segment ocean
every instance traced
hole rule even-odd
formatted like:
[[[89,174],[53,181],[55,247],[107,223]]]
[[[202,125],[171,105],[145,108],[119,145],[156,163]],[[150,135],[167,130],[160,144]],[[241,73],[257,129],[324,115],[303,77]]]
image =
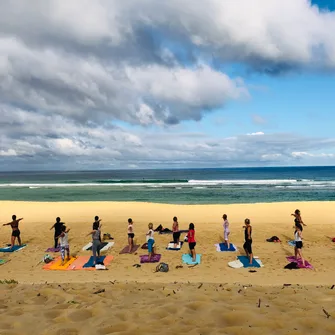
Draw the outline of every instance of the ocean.
[[[335,167],[267,167],[265,168],[229,168],[207,169],[176,169],[132,170],[88,171],[0,172],[0,200],[37,201],[126,201],[183,204],[216,204],[303,201],[335,201]]]

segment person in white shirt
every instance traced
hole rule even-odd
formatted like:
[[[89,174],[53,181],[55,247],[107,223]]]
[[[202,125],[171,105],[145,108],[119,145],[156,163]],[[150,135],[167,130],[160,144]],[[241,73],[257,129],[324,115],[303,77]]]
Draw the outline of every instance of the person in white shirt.
[[[151,261],[151,257],[155,254],[155,250],[154,243],[155,243],[154,236],[153,224],[151,223],[149,223],[148,226],[149,230],[147,234],[146,235],[147,242],[148,248],[149,258],[149,262]]]
[[[67,260],[71,259],[70,258],[70,252],[68,238],[68,233],[70,230],[69,228],[68,230],[64,224],[62,227],[62,233],[58,236],[60,245],[60,248],[62,263],[63,266],[65,262],[65,251],[67,255]]]
[[[228,250],[230,247],[229,239],[230,231],[229,226],[229,222],[227,218],[227,215],[225,214],[223,214],[223,217],[222,217],[224,221],[223,223],[224,233],[224,237],[225,245],[226,243]]]

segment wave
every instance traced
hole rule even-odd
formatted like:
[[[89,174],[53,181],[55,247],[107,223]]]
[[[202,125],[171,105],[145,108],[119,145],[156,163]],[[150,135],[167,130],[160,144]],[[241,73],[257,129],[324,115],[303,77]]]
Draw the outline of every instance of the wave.
[[[228,180],[186,180],[184,179],[168,180],[155,179],[151,180],[107,180],[97,180],[90,182],[69,181],[58,183],[12,183],[0,184],[0,187],[5,188],[29,188],[33,189],[38,188],[57,188],[62,187],[66,188],[81,187],[138,187],[159,188],[166,187],[191,188],[221,188],[226,186],[237,187],[263,187],[287,188],[300,187],[335,187],[335,180],[330,180],[320,181],[305,179],[274,179],[252,180],[248,179]]]

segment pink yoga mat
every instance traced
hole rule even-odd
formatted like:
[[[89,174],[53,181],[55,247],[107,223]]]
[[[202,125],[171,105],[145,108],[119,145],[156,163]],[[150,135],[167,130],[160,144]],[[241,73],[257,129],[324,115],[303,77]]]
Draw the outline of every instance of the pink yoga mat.
[[[289,262],[295,262],[297,263],[299,268],[304,268],[313,269],[313,267],[309,262],[305,260],[305,268],[302,264],[302,263],[301,259],[296,260],[294,256],[288,256],[287,259]]]
[[[160,254],[156,254],[152,256],[150,262],[149,261],[149,256],[147,255],[141,255],[140,258],[140,263],[152,263],[159,262],[161,258],[161,255]]]
[[[120,252],[120,254],[128,254],[129,252],[129,246],[125,246]],[[134,245],[131,251],[131,253],[132,253],[136,252],[139,247],[141,246],[139,245]]]

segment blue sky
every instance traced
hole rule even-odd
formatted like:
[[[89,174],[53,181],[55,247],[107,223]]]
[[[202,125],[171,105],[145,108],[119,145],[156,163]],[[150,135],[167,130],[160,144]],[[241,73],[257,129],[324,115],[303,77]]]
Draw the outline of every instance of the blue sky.
[[[335,1],[277,0],[234,1],[206,0],[199,2],[171,0],[168,4],[149,0],[145,2],[132,1],[114,3],[103,0],[90,2],[85,6],[78,0],[65,5],[46,0],[29,5],[6,2],[0,15],[0,77],[1,81],[0,100],[0,170],[21,170],[137,168],[261,166],[314,165],[335,165],[335,133],[332,128],[335,121],[335,41],[331,33],[335,30]]]

